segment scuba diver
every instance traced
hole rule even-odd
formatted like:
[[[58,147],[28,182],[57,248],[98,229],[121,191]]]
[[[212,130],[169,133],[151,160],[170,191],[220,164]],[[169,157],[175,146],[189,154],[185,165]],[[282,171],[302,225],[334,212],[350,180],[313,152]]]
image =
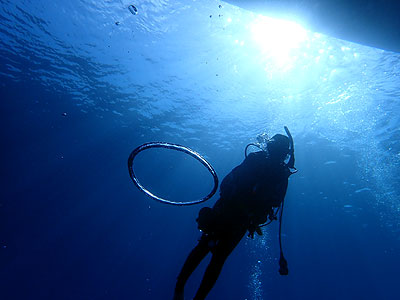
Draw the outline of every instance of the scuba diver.
[[[297,171],[294,167],[294,155],[293,140],[286,126],[285,131],[289,137],[278,133],[264,143],[267,145],[263,148],[255,144],[248,144],[259,147],[262,151],[250,153],[241,164],[233,169],[223,180],[220,187],[220,197],[212,208],[204,207],[200,210],[197,220],[198,228],[202,231],[202,235],[198,243],[188,256],[178,276],[173,300],[184,300],[184,286],[189,277],[196,268],[209,252],[213,255],[206,270],[198,290],[193,300],[200,300],[205,299],[215,283],[227,258],[248,231],[248,236],[253,238],[255,233],[262,235],[261,228],[267,221],[271,222],[276,219],[280,207],[280,222],[282,217],[283,203],[287,188],[289,176]],[[281,246],[280,275],[288,275],[287,264],[282,252]],[[280,225],[278,233],[282,231]]]

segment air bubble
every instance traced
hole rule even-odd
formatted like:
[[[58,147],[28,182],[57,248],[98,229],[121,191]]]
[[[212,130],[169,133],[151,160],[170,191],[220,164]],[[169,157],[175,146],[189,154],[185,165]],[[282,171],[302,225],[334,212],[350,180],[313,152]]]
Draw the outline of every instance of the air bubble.
[[[130,12],[134,15],[137,15],[138,13],[138,12],[137,8],[133,5],[129,5],[128,8]]]

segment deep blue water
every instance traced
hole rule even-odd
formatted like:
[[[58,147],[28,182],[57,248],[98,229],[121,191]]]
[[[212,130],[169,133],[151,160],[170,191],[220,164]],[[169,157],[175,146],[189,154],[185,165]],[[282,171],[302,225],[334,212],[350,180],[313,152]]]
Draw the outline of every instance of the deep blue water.
[[[278,274],[279,251],[276,222],[265,229],[263,237],[245,238],[230,256],[215,287],[207,299],[397,299],[400,261],[400,128],[400,54],[387,52],[304,31],[292,36],[286,32],[275,35],[281,25],[221,2],[208,0],[196,1],[154,0],[135,3],[139,14],[130,14],[128,1],[1,1],[0,10],[1,183],[0,196],[0,299],[171,299],[176,277],[187,255],[200,236],[195,221],[199,208],[215,203],[217,195],[203,205],[180,207],[155,202],[136,189],[129,178],[126,162],[130,152],[140,144],[151,141],[164,141],[186,145],[204,155],[215,168],[220,180],[244,159],[244,147],[262,133],[284,133],[283,126],[289,126],[295,141],[297,174],[291,177],[285,203],[283,244],[290,272],[286,278]],[[197,199],[208,193],[212,186],[211,177],[199,163],[183,154],[165,150],[150,150],[137,156],[137,173],[147,186],[161,195],[180,201]],[[195,293],[205,267],[204,262],[189,281],[186,290],[188,300]],[[260,27],[268,32],[261,42],[255,34]]]

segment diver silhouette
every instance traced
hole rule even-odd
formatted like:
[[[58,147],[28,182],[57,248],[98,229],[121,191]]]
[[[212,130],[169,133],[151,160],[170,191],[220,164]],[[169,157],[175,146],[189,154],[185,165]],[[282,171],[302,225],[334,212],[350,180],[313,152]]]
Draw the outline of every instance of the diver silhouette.
[[[188,256],[178,276],[173,300],[184,300],[184,286],[189,277],[196,268],[210,251],[212,255],[211,260],[206,270],[198,290],[193,300],[205,299],[215,283],[227,258],[248,231],[250,237],[254,238],[254,233],[262,234],[260,225],[266,223],[269,217],[271,222],[277,219],[277,210],[284,201],[288,184],[288,178],[293,173],[290,169],[294,166],[293,139],[285,126],[286,131],[289,135],[289,139],[286,135],[276,134],[266,142],[266,151],[259,151],[248,155],[243,162],[232,170],[223,180],[220,187],[220,197],[212,208],[204,207],[200,210],[197,220],[198,227],[203,233],[198,243]],[[281,250],[280,271],[281,275],[287,275],[287,266]],[[290,156],[289,163],[284,163],[289,154]]]

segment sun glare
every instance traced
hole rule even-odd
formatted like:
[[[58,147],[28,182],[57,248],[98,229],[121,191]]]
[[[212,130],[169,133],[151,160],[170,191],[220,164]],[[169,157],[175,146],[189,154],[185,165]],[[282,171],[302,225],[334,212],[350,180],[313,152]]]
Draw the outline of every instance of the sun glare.
[[[296,55],[295,50],[299,48],[303,42],[307,40],[307,31],[297,23],[291,21],[275,19],[263,16],[259,16],[250,26],[251,35],[255,43],[260,47],[262,52],[267,55],[275,58],[277,64],[281,65],[290,61],[290,55]]]

